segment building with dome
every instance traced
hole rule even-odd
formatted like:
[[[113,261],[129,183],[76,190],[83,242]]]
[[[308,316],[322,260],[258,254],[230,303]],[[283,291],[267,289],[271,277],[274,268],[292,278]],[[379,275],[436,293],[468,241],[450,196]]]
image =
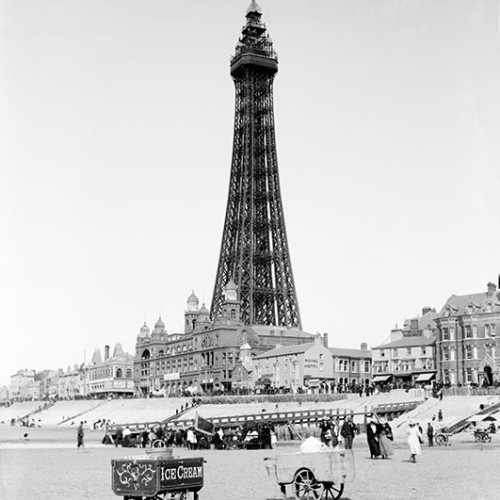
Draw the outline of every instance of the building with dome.
[[[199,306],[199,301],[193,291],[188,298],[184,316],[184,333],[168,333],[160,317],[151,333],[146,323],[142,325],[137,336],[134,366],[134,380],[137,395],[148,396],[166,396],[190,393],[225,392],[241,387],[241,383],[234,384],[234,371],[241,361],[242,345],[247,355],[244,366],[250,367],[250,362],[254,357],[279,345],[293,345],[313,342],[314,336],[299,329],[280,326],[258,325],[244,325],[240,316],[240,305],[237,287],[231,279],[224,290],[220,317],[211,323],[209,312],[205,305]]]

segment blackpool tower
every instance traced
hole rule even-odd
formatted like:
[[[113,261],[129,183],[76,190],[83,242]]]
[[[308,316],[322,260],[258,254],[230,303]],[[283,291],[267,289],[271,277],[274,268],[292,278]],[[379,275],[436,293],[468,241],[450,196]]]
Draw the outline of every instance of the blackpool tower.
[[[216,320],[221,317],[225,286],[232,281],[236,285],[239,296],[241,321],[248,325],[271,325],[302,328],[287,240],[279,179],[276,147],[273,102],[273,81],[278,69],[277,57],[263,21],[260,7],[253,0],[246,13],[246,22],[231,61],[230,71],[235,85],[235,112],[233,148],[228,199],[218,266],[211,308],[211,319]]]

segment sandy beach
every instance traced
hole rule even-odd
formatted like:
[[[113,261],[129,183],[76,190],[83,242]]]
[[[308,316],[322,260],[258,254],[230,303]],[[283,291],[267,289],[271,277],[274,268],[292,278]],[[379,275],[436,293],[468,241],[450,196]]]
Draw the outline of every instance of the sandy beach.
[[[85,436],[85,450],[76,451],[76,429],[52,428],[30,428],[0,426],[0,498],[10,500],[33,498],[40,500],[83,500],[87,499],[110,500],[118,498],[111,489],[111,459],[143,454],[143,450],[134,448],[124,449],[100,444],[104,432],[87,430]],[[491,444],[475,444],[472,435],[463,433],[453,437],[451,447],[425,447],[416,464],[410,463],[405,439],[397,439],[394,445],[394,454],[390,460],[370,460],[364,434],[355,438],[354,445],[356,476],[354,482],[346,484],[342,499],[359,500],[417,499],[446,500],[452,498],[497,499],[500,488],[499,468],[500,464],[500,436],[494,435]],[[279,443],[277,450],[259,450],[223,451],[214,450],[192,451],[175,447],[173,454],[182,457],[202,456],[206,460],[204,486],[200,493],[200,500],[261,500],[280,497],[279,489],[275,479],[267,474],[263,459],[277,453],[298,452],[299,442]],[[27,444],[21,440],[24,432],[29,432],[30,440]],[[293,497],[290,487],[287,497]]]

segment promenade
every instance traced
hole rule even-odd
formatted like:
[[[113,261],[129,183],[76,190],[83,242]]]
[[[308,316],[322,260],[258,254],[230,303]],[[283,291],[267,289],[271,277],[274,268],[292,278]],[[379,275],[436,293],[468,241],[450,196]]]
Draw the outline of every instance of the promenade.
[[[462,433],[452,437],[452,446],[429,448],[423,445],[423,453],[416,464],[411,463],[404,436],[396,436],[394,455],[388,460],[370,460],[365,435],[357,436],[354,442],[356,477],[355,482],[346,484],[343,500],[407,500],[414,499],[445,500],[464,498],[479,500],[499,499],[500,486],[500,435],[494,435],[491,444],[477,444],[470,433]],[[33,498],[40,500],[110,500],[118,498],[111,490],[111,459],[142,454],[144,450],[116,448],[99,444],[104,432],[87,430],[85,436],[86,448],[80,451],[76,451],[76,429],[60,428],[30,429],[0,425],[0,498],[10,500]],[[262,500],[281,497],[275,479],[268,476],[263,459],[274,454],[298,451],[300,442],[279,443],[277,450],[260,450],[222,451],[214,450],[192,451],[175,448],[174,454],[182,457],[201,456],[205,458],[205,485],[200,493],[200,500]],[[22,442],[22,435],[27,429],[31,440],[26,444]],[[292,496],[289,488],[288,497]]]

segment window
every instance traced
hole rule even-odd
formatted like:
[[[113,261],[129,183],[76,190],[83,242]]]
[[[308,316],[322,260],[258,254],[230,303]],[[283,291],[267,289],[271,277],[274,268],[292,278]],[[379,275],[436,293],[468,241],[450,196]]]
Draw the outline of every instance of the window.
[[[384,350],[382,348],[380,351],[380,356],[383,357],[385,356]]]
[[[468,339],[472,338],[472,326],[470,325],[465,325],[464,332],[464,337]]]
[[[411,354],[411,347],[407,347],[407,351],[406,353],[409,357]]]
[[[496,334],[496,325],[494,324],[487,324],[489,325],[485,325],[485,336],[495,336]]]
[[[443,361],[449,361],[450,359],[449,349],[447,348],[443,348],[442,353],[443,357]]]
[[[469,345],[465,347],[465,358],[468,359],[473,359],[473,350],[472,346]]]
[[[442,331],[442,336],[443,340],[450,340],[450,336],[449,329],[447,328],[443,328]]]
[[[427,347],[423,346],[421,348],[421,355],[426,355],[426,348]]]
[[[393,348],[393,357],[397,357],[398,355],[398,350],[397,348]]]
[[[364,364],[364,369],[365,373],[369,373],[370,371],[370,363],[369,361],[365,361]]]

